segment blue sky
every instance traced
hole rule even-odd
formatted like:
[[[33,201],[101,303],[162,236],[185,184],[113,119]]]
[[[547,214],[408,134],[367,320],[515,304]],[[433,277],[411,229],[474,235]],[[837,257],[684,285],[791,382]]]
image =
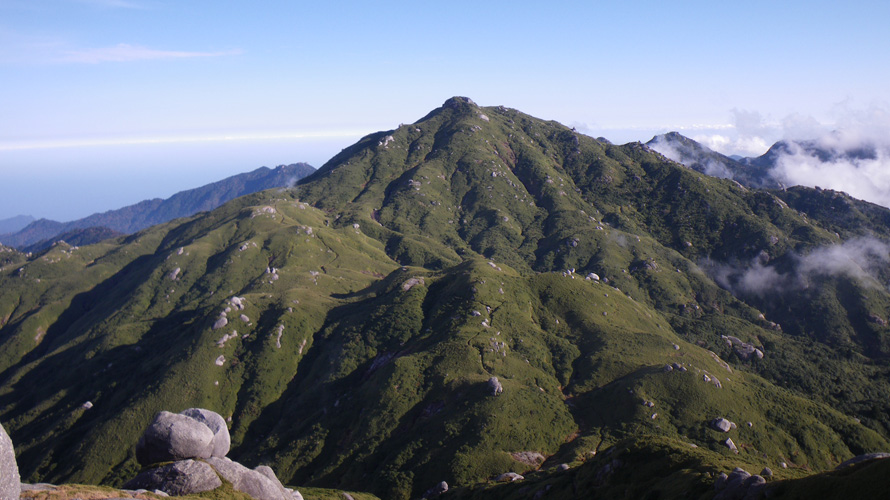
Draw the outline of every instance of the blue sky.
[[[153,197],[162,197],[258,167],[305,161],[317,166],[365,134],[418,119],[453,95],[466,95],[481,105],[504,105],[619,142],[649,139],[654,134],[674,129],[726,153],[759,154],[780,137],[844,123],[885,120],[890,101],[890,65],[884,52],[890,43],[885,23],[890,17],[890,2],[758,2],[526,2],[522,1],[376,2],[233,2],[140,0],[0,0],[0,220],[20,213],[66,221]]]

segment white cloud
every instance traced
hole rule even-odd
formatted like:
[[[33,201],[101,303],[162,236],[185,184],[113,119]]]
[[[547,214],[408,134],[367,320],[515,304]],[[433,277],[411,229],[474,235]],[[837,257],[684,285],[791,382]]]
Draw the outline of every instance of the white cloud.
[[[880,269],[890,263],[890,244],[873,238],[857,238],[840,244],[820,247],[805,255],[791,254],[792,264],[787,271],[780,271],[774,266],[766,264],[768,257],[754,259],[745,265],[735,265],[706,262],[701,265],[717,283],[737,295],[749,295],[764,296],[809,288],[812,280],[822,277],[848,277],[867,285],[878,287],[882,286],[878,277]]]
[[[117,137],[41,140],[0,142],[0,151],[16,151],[50,149],[93,147],[162,144],[215,142],[239,142],[254,141],[323,139],[347,137],[360,137],[367,134],[367,130],[344,130],[318,130],[310,132],[292,132],[288,131],[256,133],[234,133],[223,135],[180,136],[136,137]]]
[[[809,116],[791,115],[783,121],[786,139],[801,141],[800,143],[789,143],[788,151],[777,158],[776,167],[772,173],[775,178],[786,185],[818,186],[846,192],[854,197],[890,207],[890,113],[886,105],[873,105],[866,108],[853,108],[846,102],[835,107],[836,123],[833,131]]]
[[[718,152],[725,155],[737,155],[749,157],[759,156],[765,153],[769,148],[771,144],[765,137],[755,136],[734,135],[722,134],[713,134],[711,135],[697,135],[690,137],[694,140],[714,151]]]
[[[154,49],[126,44],[119,44],[112,47],[81,49],[64,51],[59,62],[87,63],[92,64],[107,62],[124,62],[144,60],[173,59],[204,57],[213,57],[243,54],[242,50],[236,50],[213,52],[171,51]]]

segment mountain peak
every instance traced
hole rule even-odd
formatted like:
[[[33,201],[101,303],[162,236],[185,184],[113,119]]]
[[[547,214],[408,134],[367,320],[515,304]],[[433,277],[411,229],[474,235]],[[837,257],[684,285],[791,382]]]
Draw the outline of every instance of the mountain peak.
[[[447,108],[461,110],[465,109],[469,106],[473,107],[478,108],[478,105],[471,99],[467,97],[456,96],[446,100],[443,104],[442,108]]]

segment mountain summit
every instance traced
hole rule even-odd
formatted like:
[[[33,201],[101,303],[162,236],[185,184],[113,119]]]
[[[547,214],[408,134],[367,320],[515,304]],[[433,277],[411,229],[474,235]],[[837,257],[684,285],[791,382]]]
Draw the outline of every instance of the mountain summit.
[[[702,496],[712,491],[718,473],[769,468],[782,480],[833,468],[853,455],[890,449],[890,308],[888,247],[890,211],[829,191],[797,188],[781,191],[754,189],[684,167],[639,143],[614,145],[504,107],[480,107],[467,98],[452,98],[417,122],[366,136],[289,190],[270,190],[238,198],[212,211],[145,229],[119,242],[74,248],[60,243],[30,260],[13,251],[0,271],[0,416],[19,448],[19,467],[26,480],[121,483],[138,469],[130,444],[160,409],[208,408],[229,420],[233,459],[248,465],[271,464],[284,483],[370,491],[385,498],[417,498],[445,480],[452,498],[526,496],[549,491],[553,498]]]

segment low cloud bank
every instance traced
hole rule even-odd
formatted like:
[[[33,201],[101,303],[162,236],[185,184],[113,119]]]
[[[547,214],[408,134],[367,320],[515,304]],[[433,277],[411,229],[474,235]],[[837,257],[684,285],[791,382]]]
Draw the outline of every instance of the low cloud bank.
[[[890,207],[890,135],[879,140],[849,132],[836,132],[820,137],[814,141],[789,143],[786,151],[779,155],[771,174],[777,180],[786,185],[818,186],[846,192],[854,197],[885,206]]]
[[[659,135],[654,138],[654,142],[648,143],[649,147],[671,160],[689,166],[697,163],[701,165],[707,175],[722,178],[732,178],[732,173],[723,163],[709,159],[704,159],[691,155],[684,151],[682,147],[678,147],[665,139],[663,135]]]
[[[880,278],[882,269],[890,263],[890,244],[873,238],[857,238],[843,243],[819,248],[805,255],[791,254],[792,262],[790,270],[782,271],[768,264],[768,256],[758,257],[747,263],[732,264],[707,262],[701,266],[720,286],[730,291],[735,295],[752,295],[761,297],[771,294],[778,294],[808,288],[812,280],[822,277],[848,277],[870,286],[883,287]]]

